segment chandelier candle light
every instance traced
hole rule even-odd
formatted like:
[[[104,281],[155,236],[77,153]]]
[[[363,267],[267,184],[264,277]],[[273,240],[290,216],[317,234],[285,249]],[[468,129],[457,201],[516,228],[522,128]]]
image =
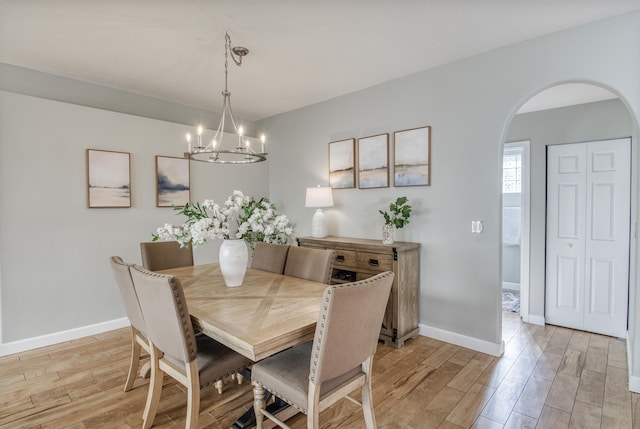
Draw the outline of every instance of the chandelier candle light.
[[[251,147],[251,139],[244,136],[244,128],[237,125],[232,112],[230,98],[231,94],[228,90],[228,59],[230,55],[237,66],[241,66],[243,57],[249,53],[249,49],[242,47],[232,47],[229,34],[225,32],[225,78],[223,96],[223,104],[220,122],[213,139],[207,146],[203,145],[202,140],[203,127],[199,125],[197,132],[195,146],[191,145],[191,133],[186,134],[187,152],[184,153],[184,157],[195,161],[226,164],[244,164],[265,161],[267,157],[265,150],[265,134],[260,135],[260,151]],[[233,126],[237,140],[236,147],[225,148],[226,144],[223,140],[227,114]],[[236,144],[231,141],[231,145]]]
[[[311,236],[315,238],[326,238],[328,231],[327,219],[322,209],[325,207],[333,207],[332,188],[330,187],[320,187],[319,185],[316,187],[310,187],[306,188],[305,207],[310,207],[317,208],[312,219],[312,229]]]

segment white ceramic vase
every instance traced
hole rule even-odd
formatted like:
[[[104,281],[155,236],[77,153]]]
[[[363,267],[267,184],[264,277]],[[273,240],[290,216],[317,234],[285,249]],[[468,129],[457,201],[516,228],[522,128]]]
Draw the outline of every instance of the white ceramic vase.
[[[382,234],[383,238],[382,243],[385,244],[393,244],[394,234],[394,226],[389,224],[384,224]]]
[[[248,250],[244,240],[239,239],[233,240],[224,240],[219,251],[219,264],[226,286],[231,287],[241,286],[247,269],[248,261]]]

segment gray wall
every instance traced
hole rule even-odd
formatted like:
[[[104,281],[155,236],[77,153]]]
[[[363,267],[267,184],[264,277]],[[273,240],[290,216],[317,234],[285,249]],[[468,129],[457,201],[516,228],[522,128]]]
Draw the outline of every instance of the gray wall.
[[[110,255],[119,255],[126,260],[140,263],[138,242],[151,240],[151,232],[166,222],[177,222],[171,208],[157,208],[155,198],[155,155],[180,156],[185,147],[184,137],[189,128],[183,125],[7,92],[0,90],[0,246],[2,310],[2,342],[9,342],[85,326],[124,317],[124,310],[108,264]],[[131,152],[132,208],[87,209],[87,186],[85,152],[87,148]],[[211,198],[222,201],[236,188],[253,195],[268,195],[268,162],[238,168],[197,163],[191,165],[192,200]],[[217,261],[218,242],[195,251],[196,262]]]
[[[220,114],[201,109],[112,88],[67,78],[7,64],[0,63],[0,90],[2,90],[85,106],[91,107],[187,125],[194,127],[201,125],[207,129],[214,129],[218,126]],[[251,121],[242,120],[247,135],[258,135],[255,131],[255,124]],[[230,131],[230,124],[226,124],[227,131]]]
[[[520,279],[520,267],[521,249],[520,245],[502,245],[502,259],[503,269],[502,273],[503,287],[506,289],[511,289],[519,291]]]
[[[398,239],[421,243],[420,324],[496,344],[501,342],[500,284],[500,194],[502,146],[513,115],[526,100],[547,87],[571,81],[599,82],[622,96],[633,111],[633,120],[637,124],[640,107],[640,58],[637,54],[640,42],[640,14],[633,13],[510,46],[261,121],[274,141],[270,173],[270,195],[285,202],[286,212],[298,223],[297,234],[309,234],[312,210],[304,208],[304,187],[327,182],[327,142],[352,137],[356,138],[426,125],[432,125],[432,186],[368,190],[346,189],[334,191],[335,207],[329,211],[329,234],[380,239],[382,219],[376,211],[400,195],[406,195],[415,207],[412,223],[398,234]],[[470,234],[470,223],[474,218],[485,221],[485,232],[479,235]],[[637,213],[637,177],[635,173],[633,187],[634,221]],[[632,338],[640,334],[637,317],[632,318]],[[640,353],[636,353],[634,372],[640,373]],[[634,125],[633,154],[637,153],[637,129]],[[637,308],[636,281],[634,277],[632,299]],[[634,266],[637,242],[632,242]],[[637,155],[634,155],[634,171],[637,171]]]
[[[530,281],[530,298],[529,313],[535,315],[544,316],[545,268],[545,241],[546,193],[546,145],[581,142],[632,136],[633,130],[633,121],[625,105],[619,100],[609,100],[600,102],[517,115],[513,119],[507,135],[507,141],[530,140],[531,174],[531,198]],[[638,147],[634,143],[634,150]]]

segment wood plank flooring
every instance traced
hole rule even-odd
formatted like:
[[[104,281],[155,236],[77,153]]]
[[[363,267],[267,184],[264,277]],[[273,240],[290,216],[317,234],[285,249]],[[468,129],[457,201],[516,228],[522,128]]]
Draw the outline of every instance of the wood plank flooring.
[[[625,342],[618,339],[552,326],[541,327],[521,323],[516,314],[504,312],[503,335],[506,345],[505,355],[497,358],[425,337],[409,340],[403,348],[397,350],[380,344],[374,361],[374,401],[378,427],[415,429],[438,428],[640,428],[640,395],[628,392]],[[138,379],[130,392],[123,392],[130,350],[129,329],[122,329],[87,338],[0,358],[0,428],[139,428],[149,380]],[[199,424],[203,428],[227,428],[251,404],[252,395],[249,383],[241,385],[228,384],[221,396],[212,389],[204,391]],[[186,396],[182,387],[166,377],[155,428],[183,427],[186,413]],[[322,428],[364,428],[361,410],[349,401],[343,400],[320,415]],[[299,415],[289,420],[293,429],[306,426],[305,416]]]

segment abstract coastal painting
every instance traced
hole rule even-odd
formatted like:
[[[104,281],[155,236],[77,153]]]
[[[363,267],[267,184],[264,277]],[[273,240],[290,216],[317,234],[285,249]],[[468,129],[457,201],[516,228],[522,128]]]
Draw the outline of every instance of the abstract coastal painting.
[[[358,139],[358,183],[360,189],[389,187],[389,133],[377,135]]]
[[[394,184],[396,187],[409,186],[426,186],[430,185],[430,137],[431,126],[417,128],[399,131],[394,132],[394,148],[395,152],[394,175]]]
[[[89,208],[126,208],[131,207],[130,159],[130,153],[103,150],[87,149],[87,172],[88,194],[88,204]]]
[[[190,165],[188,159],[174,157],[156,156],[156,172],[157,206],[162,207],[183,206],[190,200]]]
[[[329,143],[329,179],[330,187],[335,188],[355,188],[355,139],[348,139]]]

